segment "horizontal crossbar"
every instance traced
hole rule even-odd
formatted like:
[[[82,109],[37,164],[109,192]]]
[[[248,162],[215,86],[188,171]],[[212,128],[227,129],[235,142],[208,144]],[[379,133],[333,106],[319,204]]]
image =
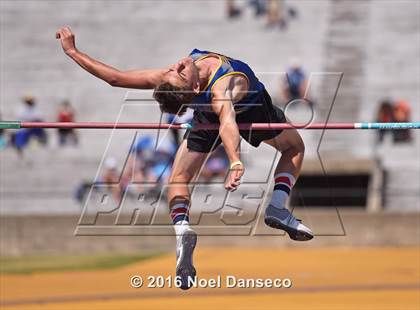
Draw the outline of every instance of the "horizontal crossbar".
[[[192,124],[188,123],[180,124],[156,123],[121,122],[31,122],[9,121],[2,121],[0,124],[0,129],[40,128],[85,129],[194,129],[200,129],[219,130],[219,124]],[[297,123],[238,123],[239,130],[270,130],[293,129],[369,129],[387,129],[391,130],[406,129],[420,129],[420,122],[402,122],[398,123],[395,122],[391,123],[311,123],[307,124]]]

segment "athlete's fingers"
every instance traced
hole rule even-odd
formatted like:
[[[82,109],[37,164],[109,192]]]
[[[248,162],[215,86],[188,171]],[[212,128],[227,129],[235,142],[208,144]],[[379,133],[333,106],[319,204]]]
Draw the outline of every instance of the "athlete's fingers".
[[[56,39],[60,39],[60,33],[58,30],[56,33]]]
[[[58,37],[56,38],[58,39],[62,39],[63,37],[63,32],[61,27],[57,32]]]
[[[236,184],[237,183],[240,181],[240,177],[237,175],[233,175],[232,180],[231,178],[231,182]]]
[[[230,170],[229,175],[224,187],[225,187],[225,189],[231,192],[236,191],[239,186],[241,183],[240,181],[243,174],[243,170],[241,169],[237,169],[233,170]]]
[[[242,169],[233,169],[232,172],[234,172],[235,176],[239,178],[241,178],[244,172],[244,170]]]
[[[240,172],[236,172],[238,173],[235,173],[234,177],[234,181],[238,182],[239,181],[240,181],[242,177],[242,173]]]
[[[232,191],[236,191],[238,188],[240,184],[238,183],[233,183],[233,185],[232,183],[233,187]]]
[[[228,180],[225,185],[225,189],[230,190],[231,190],[232,186],[232,184],[231,180]]]
[[[233,181],[231,181],[229,185],[229,190],[232,192],[236,190],[237,190],[237,189],[239,186],[241,184]]]
[[[66,28],[66,33],[69,37],[74,36],[74,34],[71,30],[70,28]]]
[[[229,184],[228,189],[231,193],[232,192],[236,190],[236,186],[235,188],[234,184]]]
[[[229,191],[231,191],[235,188],[231,181],[230,181],[225,185],[225,189]]]
[[[72,34],[71,33],[68,29],[63,29],[63,33],[66,38],[69,37],[71,37]]]
[[[227,190],[229,190],[229,183],[227,180],[225,184],[224,183],[224,188]]]

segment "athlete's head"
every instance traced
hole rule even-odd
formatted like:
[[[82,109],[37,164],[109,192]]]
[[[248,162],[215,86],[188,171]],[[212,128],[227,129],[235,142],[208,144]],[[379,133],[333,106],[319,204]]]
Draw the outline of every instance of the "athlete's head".
[[[200,92],[200,87],[198,71],[191,57],[187,57],[170,66],[165,73],[164,78],[164,82],[155,89],[154,93],[154,97],[160,104],[161,111],[163,112],[182,115],[187,110],[187,105],[191,103],[196,95]]]

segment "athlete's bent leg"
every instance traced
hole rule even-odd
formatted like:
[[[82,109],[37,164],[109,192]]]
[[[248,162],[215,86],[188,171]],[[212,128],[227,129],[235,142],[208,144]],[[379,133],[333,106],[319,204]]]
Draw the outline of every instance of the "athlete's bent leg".
[[[197,239],[197,235],[189,226],[190,193],[188,187],[189,183],[195,179],[202,166],[208,153],[201,153],[188,150],[187,145],[187,140],[184,140],[177,152],[169,182],[168,199],[171,217],[175,228],[177,243],[176,249],[177,259],[176,274],[181,281],[181,289],[190,289],[189,279],[194,279],[196,272],[193,263],[193,253]]]
[[[312,239],[313,235],[312,231],[295,218],[286,207],[286,202],[292,188],[300,173],[304,156],[305,147],[303,141],[296,129],[284,130],[281,134],[269,140],[263,141],[282,153],[281,157],[274,173],[275,183],[274,189],[271,201],[265,212],[265,223],[271,227],[285,230],[293,240],[303,241]]]
[[[305,151],[305,146],[303,141],[300,135],[297,130],[293,129],[289,129],[282,132],[282,133],[275,137],[269,140],[263,141],[276,149],[281,152],[282,155],[276,168],[275,174],[282,173],[288,173],[292,175],[296,179],[298,178],[300,173]]]

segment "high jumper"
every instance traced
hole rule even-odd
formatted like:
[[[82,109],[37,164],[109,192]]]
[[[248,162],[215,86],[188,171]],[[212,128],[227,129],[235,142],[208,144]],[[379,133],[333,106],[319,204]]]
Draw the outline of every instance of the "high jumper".
[[[292,240],[305,241],[313,238],[313,232],[298,220],[293,215],[286,207],[286,201],[300,173],[304,157],[305,145],[297,130],[287,125],[286,117],[281,109],[273,105],[265,86],[260,82],[250,67],[243,62],[217,53],[195,49],[189,55],[170,66],[161,69],[121,71],[94,59],[76,48],[74,33],[66,26],[57,31],[56,38],[60,40],[64,52],[85,70],[115,87],[139,89],[154,89],[154,96],[163,112],[181,115],[189,108],[194,109],[194,118],[177,152],[169,181],[168,198],[169,208],[177,238],[176,253],[177,257],[176,274],[181,281],[181,289],[190,289],[189,277],[194,279],[196,272],[193,263],[193,253],[197,240],[197,234],[189,227],[190,193],[188,187],[189,183],[195,180],[200,169],[208,156],[219,144],[223,144],[230,162],[230,168],[224,185],[227,191],[235,191],[240,185],[245,169],[240,156],[240,136],[253,146],[258,147],[262,142],[282,153],[274,174],[275,185],[271,200],[265,211],[265,223],[272,228],[285,230]],[[265,127],[254,130],[250,127],[264,123]],[[272,128],[270,124],[286,125]],[[253,125],[243,128],[243,123]]]

